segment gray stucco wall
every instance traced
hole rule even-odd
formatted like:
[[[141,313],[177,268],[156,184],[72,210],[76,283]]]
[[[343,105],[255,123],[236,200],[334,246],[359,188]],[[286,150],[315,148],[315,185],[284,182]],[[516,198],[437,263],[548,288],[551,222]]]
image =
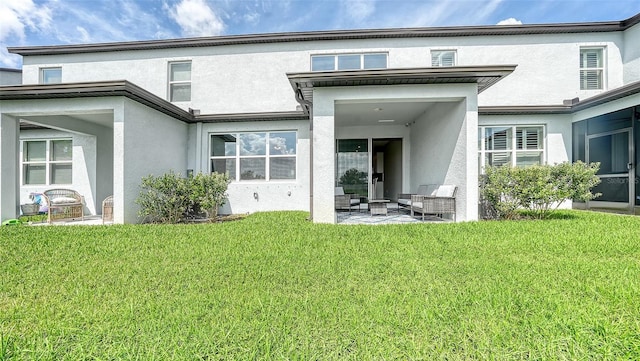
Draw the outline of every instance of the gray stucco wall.
[[[5,85],[18,85],[22,83],[22,72],[17,69],[8,69],[0,68],[0,86]]]
[[[138,221],[138,207],[135,202],[140,190],[141,178],[152,174],[157,176],[171,171],[185,175],[187,167],[187,125],[164,114],[128,99],[123,99],[123,110],[114,115],[114,222],[134,223]],[[123,212],[117,212],[120,206]]]
[[[637,24],[624,32],[624,37],[625,41],[623,62],[624,64],[624,83],[626,84],[631,83],[636,81],[640,81],[640,24]]]

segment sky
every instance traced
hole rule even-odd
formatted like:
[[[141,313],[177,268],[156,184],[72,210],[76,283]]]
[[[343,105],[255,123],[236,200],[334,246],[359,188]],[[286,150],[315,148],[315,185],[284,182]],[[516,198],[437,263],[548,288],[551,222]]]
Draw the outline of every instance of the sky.
[[[113,42],[209,36],[321,30],[449,26],[467,25],[528,24],[606,21],[626,19],[640,12],[640,0],[0,0],[0,67],[21,68],[21,56],[7,53],[7,47]]]

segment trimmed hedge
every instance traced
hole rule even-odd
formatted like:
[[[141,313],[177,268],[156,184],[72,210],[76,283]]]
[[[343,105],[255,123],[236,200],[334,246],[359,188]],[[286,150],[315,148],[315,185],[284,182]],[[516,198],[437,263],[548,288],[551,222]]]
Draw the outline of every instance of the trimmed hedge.
[[[195,176],[184,178],[178,173],[171,172],[160,176],[150,175],[142,179],[140,195],[136,201],[140,206],[139,216],[143,218],[143,222],[162,223],[177,223],[189,217],[204,214],[208,219],[216,216],[218,207],[224,205],[226,198],[226,192],[229,181],[227,174],[214,173],[208,174],[199,173]]]
[[[536,218],[545,219],[565,201],[570,199],[583,201],[587,201],[601,195],[592,193],[591,189],[601,182],[597,174],[600,164],[598,163],[587,164],[579,161],[573,164],[565,163],[553,165],[536,165],[525,167],[489,166],[485,168],[485,174],[481,184],[481,194],[488,209],[484,212],[495,218],[509,219],[518,218],[518,210],[523,209],[528,211]]]

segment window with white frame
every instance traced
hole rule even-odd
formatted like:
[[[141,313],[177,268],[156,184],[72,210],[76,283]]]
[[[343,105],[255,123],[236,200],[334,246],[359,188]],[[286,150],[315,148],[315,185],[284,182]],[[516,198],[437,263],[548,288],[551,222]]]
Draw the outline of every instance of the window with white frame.
[[[169,100],[172,102],[185,102],[191,100],[191,61],[182,61],[178,62],[169,62]]]
[[[479,158],[481,170],[484,166],[492,165],[497,166],[505,165],[516,166],[524,166],[542,164],[544,163],[544,126],[487,126],[479,128]]]
[[[49,139],[47,140],[26,140],[22,141],[22,181],[23,185],[47,185],[72,184],[72,139]]]
[[[367,69],[380,69],[387,68],[387,63],[388,53],[352,53],[350,54],[337,54],[315,55],[311,55],[311,70],[314,71],[352,70]]]
[[[62,67],[53,67],[49,68],[40,68],[40,84],[56,84],[62,82]]]
[[[604,47],[589,47],[589,48],[580,48],[580,90],[597,90],[604,89],[604,73],[605,68],[604,61]]]
[[[293,131],[280,131],[276,132],[262,132],[219,134],[211,134],[210,161],[211,172],[227,173],[231,181],[264,180],[268,181],[275,180],[291,180],[296,178],[297,133]]]
[[[431,50],[431,63],[432,67],[448,67],[456,65],[456,50]]]

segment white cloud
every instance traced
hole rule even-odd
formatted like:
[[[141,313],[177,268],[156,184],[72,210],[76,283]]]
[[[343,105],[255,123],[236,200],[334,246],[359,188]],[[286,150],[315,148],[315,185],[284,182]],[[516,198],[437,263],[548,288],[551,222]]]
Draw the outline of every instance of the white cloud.
[[[346,15],[353,21],[360,22],[367,18],[374,13],[375,9],[375,5],[374,1],[370,0],[346,0],[342,3],[346,11]]]
[[[0,46],[0,67],[13,68],[20,68],[21,66],[21,56],[14,54],[9,54],[5,46]]]
[[[81,26],[76,26],[76,30],[80,33],[81,37],[81,41],[84,43],[88,43],[91,42],[91,38],[87,30]]]
[[[0,2],[0,42],[3,42],[12,35],[18,38],[21,42],[25,40],[25,28],[38,32],[45,30],[50,26],[51,20],[51,10],[46,6],[36,6],[32,0],[4,0]]]
[[[169,9],[169,16],[174,19],[181,28],[183,35],[190,36],[203,36],[218,35],[222,34],[225,28],[225,24],[221,19],[204,0],[181,0],[179,3]]]
[[[256,12],[251,12],[253,13],[248,13],[243,15],[243,20],[247,23],[254,25],[255,25],[259,22],[260,18],[260,14]]]
[[[516,19],[512,17],[512,18],[505,19],[498,22],[496,25],[522,25],[522,21]]]

